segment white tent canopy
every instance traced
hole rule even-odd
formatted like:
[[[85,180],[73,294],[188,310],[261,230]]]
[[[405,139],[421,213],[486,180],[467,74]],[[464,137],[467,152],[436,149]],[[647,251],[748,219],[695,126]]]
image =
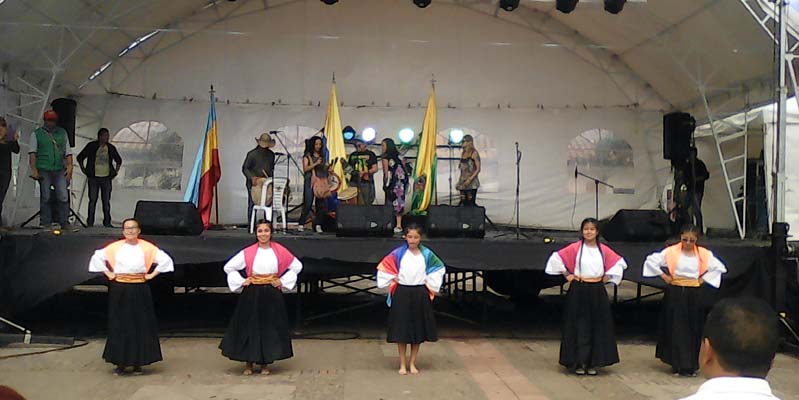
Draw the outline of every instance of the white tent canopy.
[[[436,78],[441,142],[451,127],[473,132],[485,163],[479,200],[496,223],[513,221],[515,181],[514,142],[523,150],[520,221],[527,226],[570,228],[583,217],[593,215],[593,183],[573,179],[574,166],[620,187],[634,189],[634,194],[600,193],[602,217],[621,208],[654,208],[669,174],[668,165],[662,158],[662,113],[678,109],[690,111],[700,119],[729,114],[772,101],[774,68],[772,40],[746,7],[761,0],[663,0],[629,1],[620,15],[605,13],[600,2],[583,0],[571,15],[557,12],[553,1],[526,0],[513,12],[500,11],[496,1],[434,0],[431,6],[420,10],[409,0],[342,0],[330,7],[317,0],[246,0],[102,1],[6,0],[0,7],[0,61],[5,89],[0,111],[28,110],[25,92],[46,92],[54,75],[51,97],[72,96],[78,100],[79,148],[103,125],[114,134],[157,126],[161,133],[141,132],[142,144],[128,143],[130,172],[115,184],[113,213],[116,220],[130,215],[137,199],[180,199],[204,130],[209,86],[217,88],[222,174],[220,206],[221,222],[243,222],[246,202],[240,165],[256,134],[269,130],[285,130],[291,154],[298,156],[300,140],[321,127],[332,74],[336,74],[343,123],[359,130],[373,125],[380,140],[407,126],[419,131],[431,80]],[[731,228],[736,224],[725,191],[706,194],[705,220],[709,226]],[[29,179],[17,179],[15,222],[23,220],[36,209],[35,188]],[[145,147],[183,153],[147,170],[137,150]],[[439,161],[439,203],[448,203],[450,161]],[[700,154],[712,172],[710,188],[719,177],[720,159],[711,151]],[[84,208],[79,179],[72,189]],[[36,121],[37,110],[26,117]],[[27,172],[23,158],[20,176]]]

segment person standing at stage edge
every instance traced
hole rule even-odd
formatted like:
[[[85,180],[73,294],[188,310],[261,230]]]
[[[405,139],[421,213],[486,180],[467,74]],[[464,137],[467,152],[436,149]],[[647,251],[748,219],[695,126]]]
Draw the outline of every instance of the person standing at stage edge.
[[[376,154],[367,148],[366,143],[361,139],[355,139],[354,142],[357,150],[349,155],[349,164],[353,167],[354,171],[352,175],[351,184],[358,188],[358,204],[367,205],[373,205],[375,198],[375,192],[374,175],[378,170],[378,162]]]
[[[57,126],[58,116],[54,110],[49,110],[44,113],[44,124],[31,134],[29,142],[29,150],[31,177],[39,182],[40,194],[40,225],[45,228],[55,228],[67,226],[69,211],[69,199],[68,186],[72,179],[73,165],[72,149],[69,144],[67,132],[62,128]],[[50,186],[55,187],[58,217],[58,225],[53,223],[50,194]]]
[[[122,163],[122,159],[115,146],[109,143],[110,136],[107,128],[100,128],[97,133],[97,140],[88,143],[77,156],[77,161],[82,171],[86,175],[88,182],[88,193],[89,199],[87,221],[89,227],[94,225],[96,206],[99,192],[101,196],[103,215],[103,227],[112,228],[112,222],[110,208],[112,181],[117,175]]]
[[[248,198],[247,213],[247,221],[250,221],[253,206],[252,187],[262,183],[268,178],[273,177],[274,173],[275,159],[275,154],[271,149],[274,145],[274,141],[268,133],[262,133],[259,138],[255,138],[257,146],[248,152],[242,166],[242,172],[246,178],[246,189]]]
[[[647,277],[660,277],[667,285],[662,303],[656,352],[656,357],[670,365],[674,374],[688,377],[695,376],[699,367],[698,360],[706,311],[703,286],[709,285],[715,288],[720,288],[722,276],[726,271],[724,264],[705,248],[697,244],[700,234],[700,228],[689,224],[681,229],[680,242],[648,256],[644,262],[642,276]]]
[[[102,358],[116,366],[114,373],[120,375],[126,373],[126,368],[131,367],[134,374],[142,374],[142,367],[162,360],[157,321],[150,289],[148,282],[160,274],[174,271],[174,265],[171,257],[154,245],[139,238],[141,232],[139,222],[130,218],[123,221],[123,239],[112,243],[102,249],[96,250],[90,260],[89,272],[103,272],[109,281],[108,302],[108,336]]]
[[[546,265],[545,272],[551,275],[563,275],[570,284],[566,298],[563,323],[559,363],[578,375],[598,375],[597,368],[611,365],[619,362],[619,358],[610,303],[605,286],[608,281],[618,286],[627,267],[626,261],[608,246],[599,242],[599,222],[593,218],[587,218],[581,222],[581,240],[574,242],[551,255]]]
[[[11,167],[11,153],[19,153],[20,149],[18,141],[19,139],[19,132],[13,132],[13,135],[10,139],[6,120],[0,116],[0,227],[5,226],[2,219],[3,203],[10,184],[12,172]]]

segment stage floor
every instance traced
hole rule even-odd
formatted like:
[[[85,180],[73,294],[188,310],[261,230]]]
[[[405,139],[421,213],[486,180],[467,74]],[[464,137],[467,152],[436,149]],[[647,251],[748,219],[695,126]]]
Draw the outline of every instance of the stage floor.
[[[10,312],[25,310],[50,297],[97,277],[86,270],[93,251],[122,236],[119,228],[89,228],[56,236],[47,230],[19,229],[2,235],[0,239],[0,284],[3,289],[0,298],[9,310],[0,310]],[[541,231],[525,232],[528,237],[517,240],[515,232],[488,232],[485,239],[437,238],[426,239],[424,243],[436,252],[451,270],[490,272],[494,275],[517,281],[513,285],[551,286],[553,281],[544,276],[543,271],[548,256],[554,251],[577,238],[576,232]],[[373,273],[378,262],[403,241],[399,235],[389,238],[365,237],[361,238],[337,237],[333,234],[275,232],[274,239],[288,248],[306,264],[300,279],[306,281]],[[245,228],[220,231],[208,231],[199,236],[176,236],[142,235],[169,253],[176,263],[175,283],[187,277],[208,278],[207,282],[225,282],[220,264],[254,240]],[[725,239],[707,239],[702,242],[727,264],[728,270],[722,289],[736,292],[767,293],[768,277],[765,266],[768,242]],[[625,280],[662,288],[661,280],[641,277],[641,266],[647,255],[664,247],[668,243],[639,243],[618,242],[609,244],[626,259],[630,267],[625,273]],[[545,237],[552,240],[545,244]]]

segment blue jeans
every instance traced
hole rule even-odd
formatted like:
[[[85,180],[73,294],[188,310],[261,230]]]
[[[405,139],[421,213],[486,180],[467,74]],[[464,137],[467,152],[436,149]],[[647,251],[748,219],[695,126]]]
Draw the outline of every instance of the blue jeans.
[[[51,192],[50,190],[51,184],[55,189],[58,217],[58,222],[62,225],[66,225],[68,221],[69,211],[69,201],[67,183],[65,174],[65,170],[53,171],[43,171],[39,171],[40,178],[39,182],[40,186],[40,225],[45,226],[51,224],[53,221],[51,202]]]

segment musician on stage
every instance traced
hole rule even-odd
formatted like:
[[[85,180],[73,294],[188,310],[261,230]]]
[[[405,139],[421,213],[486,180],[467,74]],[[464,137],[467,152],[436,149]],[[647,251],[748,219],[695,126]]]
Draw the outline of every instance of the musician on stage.
[[[102,249],[96,250],[90,260],[89,272],[103,272],[109,281],[108,304],[108,335],[103,356],[106,361],[116,366],[114,373],[118,375],[126,373],[126,368],[131,367],[134,374],[142,374],[142,367],[162,360],[157,323],[150,289],[148,282],[160,274],[174,271],[174,265],[171,257],[154,245],[139,238],[140,226],[137,220],[130,218],[123,221],[123,232],[124,239],[114,242]]]
[[[354,171],[351,178],[351,185],[357,188],[358,192],[358,204],[367,205],[373,204],[375,199],[375,192],[374,175],[378,169],[378,162],[376,154],[368,149],[367,145],[362,139],[356,138],[354,141],[356,147],[356,151],[350,154],[348,160],[349,164],[353,167]]]
[[[324,158],[323,142],[322,138],[318,136],[313,136],[305,141],[305,149],[302,160],[303,171],[304,175],[303,198],[303,205],[300,217],[298,223],[298,230],[303,231],[312,207],[315,207],[315,211],[314,225],[317,232],[322,232],[321,226],[323,219],[323,215],[327,210],[325,199],[317,197],[314,193],[314,189],[312,185],[314,176],[321,178],[325,178],[329,175],[328,166]]]
[[[262,183],[268,178],[274,176],[275,154],[271,149],[275,143],[268,133],[262,133],[259,138],[255,138],[257,146],[248,152],[242,166],[242,172],[246,178],[246,189],[248,197],[247,216],[247,220],[250,220],[254,202],[252,196],[252,187]]]
[[[224,266],[229,288],[232,292],[241,294],[225,335],[219,346],[223,355],[233,360],[246,362],[244,375],[251,375],[255,364],[261,365],[261,375],[269,374],[268,365],[276,361],[292,357],[293,353],[288,319],[282,292],[291,290],[295,288],[302,264],[289,250],[272,240],[272,224],[264,219],[257,223],[256,235],[257,241],[236,254]]]
[[[644,262],[642,276],[647,277],[660,277],[667,285],[662,305],[656,353],[656,357],[670,365],[674,374],[682,376],[695,376],[699,367],[698,360],[704,325],[706,310],[702,287],[708,285],[716,288],[720,287],[722,274],[726,273],[726,267],[712,252],[697,244],[701,232],[697,226],[688,224],[682,228],[680,236],[681,242],[649,255]]]

